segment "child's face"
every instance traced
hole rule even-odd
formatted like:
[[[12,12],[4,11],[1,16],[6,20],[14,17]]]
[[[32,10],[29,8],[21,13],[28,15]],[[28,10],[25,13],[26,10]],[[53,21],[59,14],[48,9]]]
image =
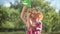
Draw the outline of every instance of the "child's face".
[[[31,20],[35,20],[33,21],[38,20],[36,21],[42,20],[42,14],[39,14],[41,13],[33,9],[32,9],[28,11],[30,12],[28,13],[32,13],[30,15]],[[39,15],[40,15],[40,16],[39,17]]]
[[[30,16],[30,17],[32,20],[36,20],[35,14],[38,12],[35,10],[31,10],[33,9],[29,10]]]
[[[35,21],[42,21],[43,17],[42,15],[38,14],[31,14],[31,19]]]

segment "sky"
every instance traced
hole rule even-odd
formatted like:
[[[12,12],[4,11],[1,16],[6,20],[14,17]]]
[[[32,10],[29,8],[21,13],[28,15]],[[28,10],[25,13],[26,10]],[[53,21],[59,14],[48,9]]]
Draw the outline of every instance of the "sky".
[[[60,0],[46,0],[44,1],[50,2],[50,6],[56,7],[56,11],[58,12],[60,8]],[[14,2],[14,0],[0,0],[0,4],[2,4],[7,7],[11,6],[10,5],[9,2],[15,3]]]
[[[2,4],[7,7],[10,7],[10,3],[9,2],[15,3],[14,2],[14,0],[0,0],[0,4]]]
[[[47,0],[45,1],[50,2],[50,6],[56,7],[56,11],[58,12],[60,8],[60,0]]]

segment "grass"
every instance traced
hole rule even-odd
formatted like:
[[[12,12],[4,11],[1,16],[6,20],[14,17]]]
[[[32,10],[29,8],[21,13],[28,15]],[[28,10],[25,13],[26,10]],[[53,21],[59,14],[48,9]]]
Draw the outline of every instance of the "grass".
[[[25,32],[23,31],[19,31],[15,32],[0,32],[0,34],[25,34]]]
[[[26,34],[25,31],[20,31],[14,32],[16,31],[12,32],[0,32],[0,34]],[[60,34],[60,33],[41,33],[44,34]]]

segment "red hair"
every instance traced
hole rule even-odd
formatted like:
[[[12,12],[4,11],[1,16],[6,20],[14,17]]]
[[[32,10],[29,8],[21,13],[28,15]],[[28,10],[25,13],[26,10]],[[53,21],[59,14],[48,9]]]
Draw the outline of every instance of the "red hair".
[[[30,17],[33,19],[37,19],[38,18],[40,20],[44,19],[43,18],[42,12],[39,11],[33,8],[34,9],[29,10],[29,13],[31,13]]]

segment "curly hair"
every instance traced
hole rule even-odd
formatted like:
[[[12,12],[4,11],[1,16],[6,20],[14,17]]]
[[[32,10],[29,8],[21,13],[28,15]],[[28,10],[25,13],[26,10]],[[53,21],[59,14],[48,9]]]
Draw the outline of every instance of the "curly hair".
[[[33,8],[29,10],[29,13],[31,13],[30,16],[33,20],[34,19],[39,18],[37,19],[42,20],[43,16],[41,11],[39,11],[35,8]]]

